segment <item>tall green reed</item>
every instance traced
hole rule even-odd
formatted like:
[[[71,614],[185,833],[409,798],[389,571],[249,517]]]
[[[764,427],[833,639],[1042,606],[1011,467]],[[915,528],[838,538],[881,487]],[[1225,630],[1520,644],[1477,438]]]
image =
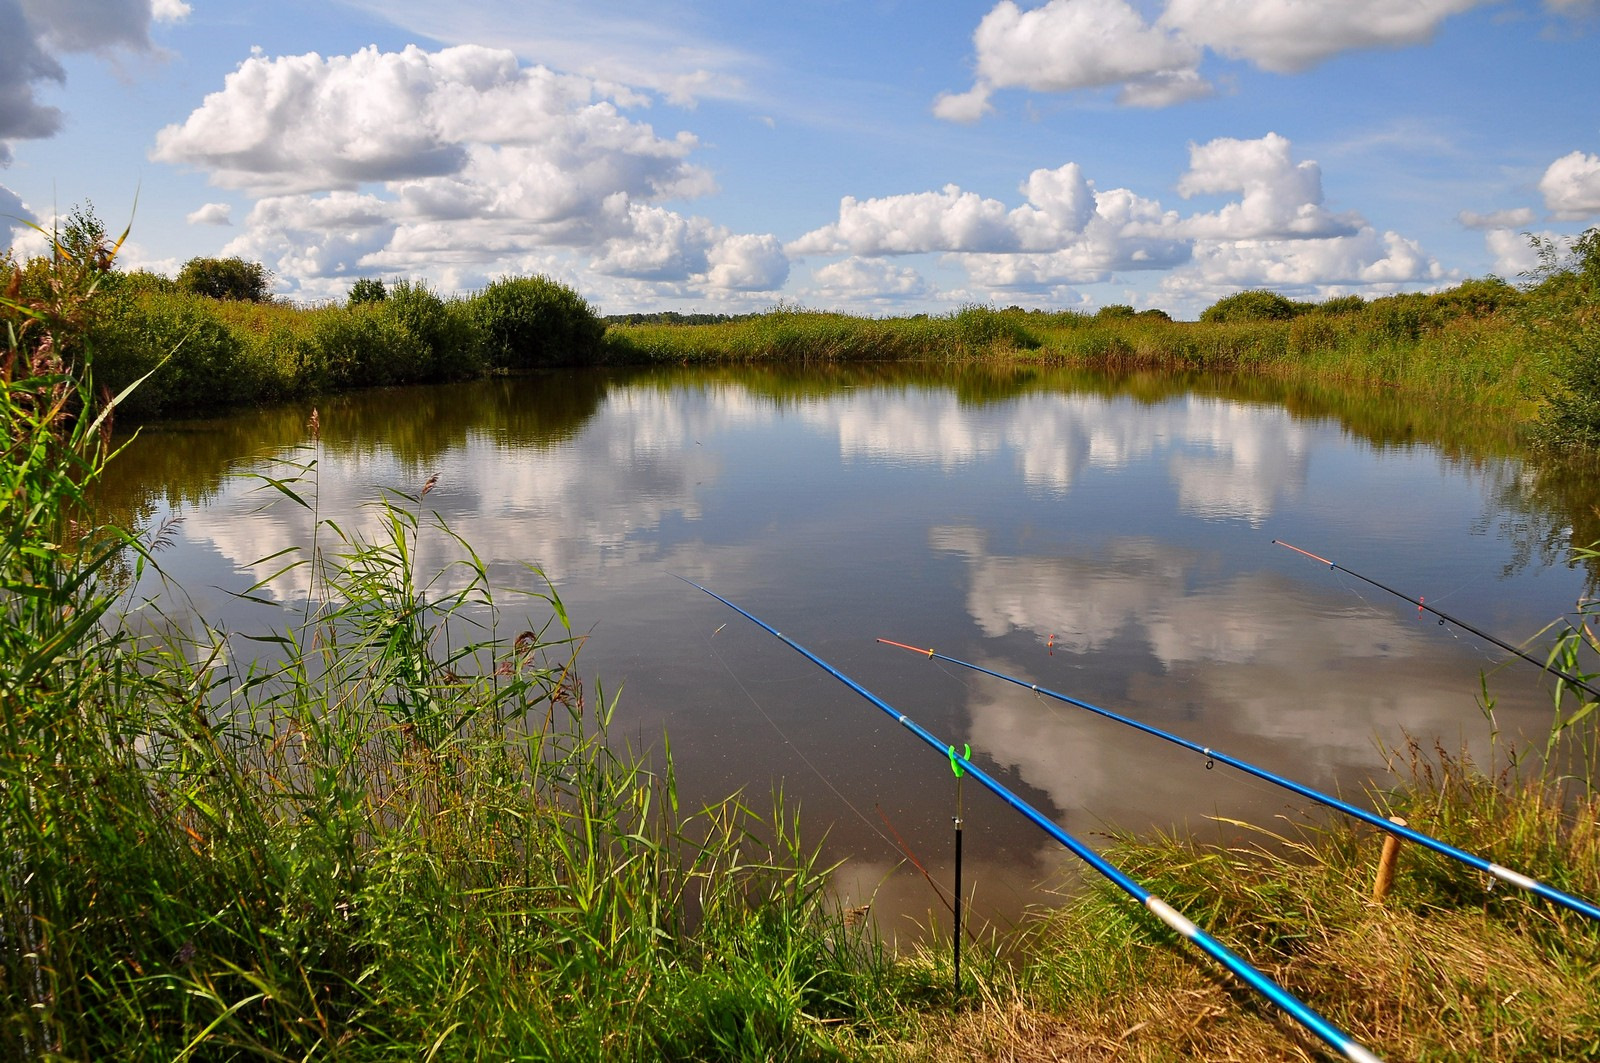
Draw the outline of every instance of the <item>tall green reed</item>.
[[[311,512],[311,541],[261,563],[274,574],[242,593],[277,616],[262,632],[180,623],[159,564],[165,528],[145,537],[94,526],[84,496],[110,458],[101,429],[114,402],[96,398],[79,332],[95,289],[91,270],[49,307],[10,297],[2,398],[9,432],[4,537],[0,542],[0,784],[0,1044],[20,1059],[715,1058],[831,1058],[883,1001],[884,959],[868,936],[847,928],[825,898],[826,873],[780,800],[765,814],[738,798],[680,807],[666,744],[651,757],[611,741],[616,700],[586,689],[575,666],[578,644],[560,597],[548,583],[523,601],[544,619],[510,625],[484,562],[428,505],[428,488],[384,494],[349,528],[319,512],[316,443],[260,476],[275,503]],[[453,560],[428,572],[417,557],[438,550]],[[113,563],[125,563],[132,580],[106,579]]]

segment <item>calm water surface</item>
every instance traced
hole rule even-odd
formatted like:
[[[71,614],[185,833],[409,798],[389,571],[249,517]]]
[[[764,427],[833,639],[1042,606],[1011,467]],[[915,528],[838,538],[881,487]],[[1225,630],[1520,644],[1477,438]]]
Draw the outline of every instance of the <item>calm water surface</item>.
[[[830,860],[846,861],[836,882],[851,904],[873,899],[882,924],[909,934],[939,903],[894,838],[948,882],[955,786],[948,766],[896,723],[788,647],[674,576],[697,580],[762,617],[949,742],[972,744],[973,759],[1062,826],[1100,846],[1108,829],[1221,831],[1215,817],[1271,823],[1305,803],[1139,733],[982,676],[877,644],[880,637],[929,647],[1111,708],[1317,787],[1357,796],[1407,734],[1487,754],[1488,726],[1475,700],[1486,672],[1503,732],[1543,736],[1550,687],[1538,671],[1360,582],[1271,544],[1276,537],[1334,559],[1513,642],[1531,637],[1584,594],[1584,573],[1551,560],[1569,518],[1532,498],[1533,473],[1513,458],[1471,457],[1469,448],[1371,441],[1409,435],[1406,411],[1374,416],[1374,429],[1209,387],[1189,390],[1038,373],[948,375],[883,369],[813,376],[756,371],[650,374],[556,373],[524,380],[367,393],[322,404],[316,492],[320,516],[360,528],[380,487],[414,491],[437,474],[426,502],[472,545],[504,586],[536,586],[524,565],[541,567],[588,638],[580,659],[590,687],[621,695],[618,734],[649,747],[669,732],[681,791],[691,801],[743,789],[758,806],[779,783]],[[259,560],[311,542],[312,513],[271,499],[248,474],[308,453],[307,406],[147,429],[119,466],[108,503],[152,523],[180,513],[176,547],[163,556],[205,618],[244,631],[287,622],[266,609],[248,609],[229,596],[283,565]],[[993,797],[967,786],[964,876],[980,912],[1005,921],[1067,880],[1073,858]],[[422,543],[424,566],[453,557],[438,535]],[[289,577],[268,592],[288,607],[306,590]]]

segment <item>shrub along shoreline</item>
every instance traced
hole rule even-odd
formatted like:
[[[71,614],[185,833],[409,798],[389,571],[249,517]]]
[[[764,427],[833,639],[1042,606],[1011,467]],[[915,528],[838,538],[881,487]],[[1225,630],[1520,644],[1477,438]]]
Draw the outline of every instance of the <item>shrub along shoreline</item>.
[[[564,608],[552,592],[530,622],[504,616],[481,563],[418,571],[419,541],[452,533],[428,515],[425,485],[383,499],[381,533],[361,540],[324,521],[283,563],[315,588],[267,637],[283,654],[274,665],[243,664],[209,624],[137,639],[112,570],[159,565],[160,533],[98,525],[85,493],[113,459],[104,429],[115,372],[152,372],[123,402],[175,372],[151,408],[178,409],[198,389],[223,386],[241,363],[200,356],[256,322],[261,364],[313,370],[285,381],[360,381],[356,338],[412,327],[386,297],[317,310],[192,302],[120,280],[99,240],[61,249],[39,289],[19,269],[3,280],[0,397],[7,429],[0,567],[0,1045],[19,1059],[660,1059],[1317,1058],[1324,1051],[1122,898],[1095,890],[1026,925],[1016,938],[966,949],[968,982],[955,997],[946,946],[897,957],[829,902],[824,873],[781,804],[760,815],[735,798],[693,813],[677,808],[668,756],[646,764],[606,740],[617,704],[580,681]],[[1473,873],[1412,852],[1388,904],[1367,903],[1376,846],[1373,830],[1310,820],[1248,852],[1167,839],[1119,839],[1115,860],[1379,1055],[1395,1058],[1542,1060],[1600,1055],[1600,928],[1515,891],[1489,891]],[[1444,750],[1412,748],[1374,804],[1419,828],[1588,898],[1600,897],[1600,802],[1589,783],[1600,760],[1595,712],[1566,693],[1554,708],[1550,752],[1539,767],[1506,749],[1482,768]],[[772,340],[720,334],[721,353],[783,349],[803,358],[805,329],[835,330],[828,357],[853,358],[864,334],[929,352],[964,334],[971,356],[1034,357],[1064,336],[1163,334],[1160,320],[1030,323],[1021,311],[975,311],[902,325],[783,310]],[[573,304],[537,278],[507,290],[497,358],[521,358],[532,307]],[[316,444],[272,477],[287,505],[315,505]],[[214,337],[151,371],[126,336]],[[1546,324],[1524,304],[1503,327],[1568,329],[1579,352],[1594,318],[1582,306]],[[1591,672],[1590,610],[1568,627],[1566,668]],[[407,292],[431,321],[487,319]],[[1204,327],[1292,331],[1308,312],[1286,322],[1198,322]],[[772,316],[686,328],[769,329]],[[439,365],[440,347],[416,342],[412,366]],[[562,343],[599,343],[606,335],[586,324]],[[156,328],[184,312],[187,329]]]
[[[102,274],[88,331],[96,350],[96,383],[114,392],[145,377],[119,412],[133,419],[213,413],[243,403],[265,404],[350,388],[470,379],[491,373],[557,366],[685,365],[772,362],[811,365],[879,361],[1001,361],[1092,369],[1228,373],[1363,389],[1393,388],[1418,400],[1496,410],[1536,428],[1535,437],[1553,445],[1600,445],[1600,229],[1593,229],[1564,247],[1541,245],[1542,264],[1520,287],[1490,276],[1434,293],[1300,303],[1268,291],[1246,291],[1221,299],[1193,322],[1172,321],[1160,311],[1111,305],[1093,314],[970,306],[944,315],[868,318],[783,305],[750,315],[626,315],[605,320],[573,289],[545,276],[504,277],[469,297],[443,298],[422,282],[357,280],[345,304],[301,307],[270,300],[265,270],[239,260],[193,260],[175,280],[140,271],[124,273],[92,250],[107,241],[92,213],[79,211],[62,234],[62,246]],[[0,255],[0,290],[38,300],[50,284],[50,259],[17,262]]]

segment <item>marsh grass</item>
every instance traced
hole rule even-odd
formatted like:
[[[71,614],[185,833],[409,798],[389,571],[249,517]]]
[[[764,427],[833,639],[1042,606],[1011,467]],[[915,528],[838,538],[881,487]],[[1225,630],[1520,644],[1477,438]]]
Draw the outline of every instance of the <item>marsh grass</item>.
[[[606,336],[606,358],[613,363],[707,364],[787,361],[811,365],[858,361],[996,361],[1112,372],[1210,373],[1398,391],[1416,398],[1509,410],[1526,417],[1554,388],[1556,361],[1511,309],[1476,314],[1441,309],[1432,304],[1449,302],[1448,293],[1397,309],[1382,300],[1355,312],[1308,313],[1289,320],[1175,322],[1154,314],[1098,315],[969,307],[948,315],[880,319],[780,307],[768,313],[713,323],[612,324]]]
[[[764,314],[704,325],[648,324],[609,327],[605,340],[605,358],[614,364],[788,361],[796,364],[821,365],[840,362],[915,359],[947,360],[993,356],[1038,347],[1038,341],[1015,314],[973,306],[943,316],[876,319],[783,306]]]
[[[119,557],[149,586],[169,527],[141,537],[93,525],[83,495],[112,460],[90,391],[88,349],[69,367],[58,356],[92,285],[44,306],[9,298],[3,397],[8,430],[5,529],[0,554],[0,982],[3,1055],[21,1059],[827,1059],[870,1034],[864,1022],[894,982],[881,949],[825,902],[825,875],[781,800],[760,811],[740,798],[680,808],[667,749],[650,757],[616,746],[608,732],[617,704],[582,684],[565,609],[551,588],[522,602],[545,620],[508,627],[483,563],[427,506],[427,487],[379,498],[359,531],[316,518],[314,541],[274,558],[276,574],[244,593],[280,616],[267,631],[235,632],[165,623],[161,611],[178,587],[136,604],[100,576]],[[261,478],[279,505],[316,507],[316,444]],[[418,568],[417,553],[436,547],[456,558],[435,573]],[[279,588],[310,585],[299,604]]]

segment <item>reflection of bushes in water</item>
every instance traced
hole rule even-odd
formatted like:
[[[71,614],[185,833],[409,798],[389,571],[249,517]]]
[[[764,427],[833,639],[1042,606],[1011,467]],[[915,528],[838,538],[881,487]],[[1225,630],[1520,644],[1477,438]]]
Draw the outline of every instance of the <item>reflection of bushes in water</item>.
[[[735,388],[780,404],[830,397],[845,389],[944,390],[964,404],[998,403],[1036,394],[1089,395],[1150,405],[1196,395],[1221,400],[1279,405],[1300,419],[1336,421],[1354,436],[1378,447],[1434,446],[1451,462],[1479,465],[1491,458],[1520,456],[1518,424],[1508,415],[1463,416],[1453,404],[1418,402],[1393,389],[1361,390],[1252,375],[1130,370],[1118,373],[1000,361],[945,363],[915,361],[794,365],[790,363],[612,370],[549,370],[524,378],[497,378],[462,384],[351,393],[319,400],[324,445],[330,454],[385,449],[418,480],[434,472],[440,459],[475,436],[504,439],[510,446],[543,446],[571,438],[593,417],[613,388]],[[118,461],[118,475],[102,488],[102,504],[118,514],[149,511],[148,492],[158,492],[172,505],[212,496],[238,459],[268,455],[307,439],[308,401],[204,422],[171,422],[146,426],[141,437]],[[1527,474],[1499,486],[1500,503],[1518,514],[1504,530],[1517,549],[1518,563],[1561,563],[1569,525],[1574,543],[1600,542],[1600,476],[1583,460],[1544,454],[1525,458]]]
[[[1496,501],[1516,515],[1512,518],[1502,518],[1499,534],[1514,546],[1513,566],[1519,568],[1535,562],[1544,565],[1568,564],[1585,569],[1587,594],[1600,593],[1600,559],[1591,556],[1573,560],[1573,548],[1600,544],[1600,455],[1583,451],[1564,453],[1543,450],[1528,458],[1521,476],[1502,485]]]
[[[268,458],[310,439],[309,414],[317,408],[323,447],[331,456],[386,450],[410,473],[432,474],[444,454],[463,446],[472,435],[501,439],[511,446],[546,446],[573,437],[597,411],[612,384],[605,371],[575,370],[540,373],[524,378],[496,378],[458,384],[351,392],[204,420],[172,420],[146,424],[115,461],[115,475],[96,486],[98,504],[119,518],[141,518],[159,501],[173,507],[202,502],[213,496],[240,463]]]

